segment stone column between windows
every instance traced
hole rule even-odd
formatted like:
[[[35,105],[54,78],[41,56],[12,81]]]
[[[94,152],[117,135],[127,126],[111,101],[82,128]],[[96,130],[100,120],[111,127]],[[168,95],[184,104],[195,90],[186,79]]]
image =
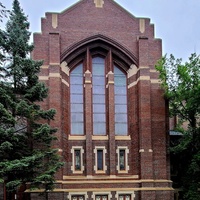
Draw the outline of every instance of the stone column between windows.
[[[107,86],[108,100],[107,98],[108,104],[108,126],[109,144],[109,158],[110,164],[109,162],[110,168],[110,175],[112,176],[116,175],[116,155],[115,138],[115,125],[114,118],[115,120],[114,112],[115,114],[114,99],[114,74],[111,70],[107,75]]]
[[[88,176],[92,176],[93,174],[93,164],[92,160],[93,156],[92,143],[92,106],[92,91],[91,93],[92,86],[91,77],[91,73],[88,69],[85,73],[85,82],[84,86],[85,90],[85,125],[86,143],[86,151],[85,155],[87,155],[86,158],[86,168],[85,166],[86,171],[86,175]]]
[[[61,104],[62,100],[62,79],[61,75],[60,58],[60,37],[59,33],[49,33],[49,86],[49,97],[48,95],[49,103],[49,108],[52,108],[56,110],[55,120],[51,120],[50,125],[53,127],[63,127],[61,126],[62,118],[61,120],[62,112]],[[62,154],[62,130],[59,128],[56,133],[57,140],[55,141],[54,141],[53,145],[54,147],[59,149],[59,154]],[[62,174],[60,170],[58,173],[57,171],[56,178],[58,179],[62,179]]]
[[[151,125],[151,89],[150,74],[150,70],[148,65],[149,61],[149,52],[148,38],[139,38],[139,63],[138,84],[138,94],[139,116],[139,146],[141,173],[141,179],[153,179],[153,153],[152,146]],[[141,186],[145,187],[145,184]]]
[[[56,113],[55,120],[52,120],[50,123],[51,126],[56,127],[61,127],[61,115],[62,117],[61,108],[61,93],[62,95],[61,86],[61,79],[60,60],[60,35],[57,33],[50,33],[49,36],[49,97],[48,95],[49,103],[49,108],[51,108],[56,109]],[[60,148],[61,138],[60,130],[58,128],[58,131],[56,133],[58,140],[54,142],[56,148]]]

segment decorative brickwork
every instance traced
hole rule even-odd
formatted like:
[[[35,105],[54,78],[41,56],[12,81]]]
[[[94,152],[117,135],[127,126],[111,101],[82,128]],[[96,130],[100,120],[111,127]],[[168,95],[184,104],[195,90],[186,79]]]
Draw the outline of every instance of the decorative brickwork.
[[[149,19],[144,18],[140,19],[133,16],[112,0],[82,0],[63,12],[57,14],[48,12],[42,22],[41,34],[34,33],[34,47],[33,58],[37,60],[44,60],[39,77],[49,88],[49,96],[43,104],[44,108],[55,108],[57,112],[54,120],[51,125],[58,128],[57,134],[58,140],[53,144],[59,149],[65,163],[63,169],[56,174],[57,184],[54,191],[49,193],[49,199],[64,200],[68,199],[87,200],[102,199],[121,200],[125,198],[132,200],[172,200],[173,190],[171,186],[167,148],[168,141],[167,130],[168,113],[163,95],[154,66],[162,54],[162,45],[161,40],[154,37],[154,28]],[[103,134],[93,126],[94,122],[101,128],[101,124],[106,128]],[[103,59],[102,64],[92,62],[95,57]],[[31,193],[32,200],[43,198],[37,197],[37,193]],[[81,168],[75,168],[80,159]],[[126,166],[120,168],[120,162]],[[84,128],[80,133],[80,126]],[[119,70],[117,76],[115,70]],[[82,68],[78,71],[80,64]]]
[[[105,0],[94,0],[95,6],[101,8],[103,7],[104,1]]]

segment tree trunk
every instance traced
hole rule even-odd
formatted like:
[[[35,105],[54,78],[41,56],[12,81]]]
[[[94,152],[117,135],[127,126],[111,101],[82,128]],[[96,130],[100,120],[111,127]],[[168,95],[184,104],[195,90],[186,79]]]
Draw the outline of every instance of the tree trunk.
[[[6,192],[6,200],[13,200],[13,193],[11,192]]]
[[[48,192],[45,192],[45,200],[48,200]]]

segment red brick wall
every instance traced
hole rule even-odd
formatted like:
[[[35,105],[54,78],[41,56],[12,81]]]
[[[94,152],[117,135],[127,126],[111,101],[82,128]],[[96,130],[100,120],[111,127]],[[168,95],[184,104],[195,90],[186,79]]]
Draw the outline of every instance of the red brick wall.
[[[79,188],[135,188],[136,194],[135,199],[153,200],[164,199],[169,200],[171,192],[164,190],[171,188],[171,183],[167,181],[169,178],[169,164],[167,158],[167,145],[168,141],[167,132],[167,113],[166,104],[158,82],[158,74],[155,70],[154,66],[156,62],[162,55],[162,45],[161,40],[154,38],[154,28],[149,19],[142,19],[136,18],[119,6],[112,0],[104,0],[103,8],[96,8],[93,0],[83,0],[61,13],[57,14],[57,27],[53,29],[52,22],[52,13],[46,13],[46,18],[42,19],[42,30],[41,34],[34,34],[34,42],[35,48],[33,54],[33,58],[37,60],[44,60],[45,67],[41,68],[40,79],[45,82],[49,88],[49,98],[42,104],[46,108],[55,108],[57,112],[55,119],[50,125],[58,128],[57,136],[58,140],[54,145],[61,150],[65,165],[62,172],[58,173],[57,179],[61,181],[65,175],[70,184],[63,184],[62,187],[66,192],[70,189]],[[69,78],[68,74],[63,72],[60,65],[63,61],[69,62],[68,67],[73,67],[75,62],[83,61],[86,69],[90,70],[92,49],[97,42],[104,49],[106,56],[106,62],[109,67],[107,72],[113,68],[113,60],[118,60],[119,63],[125,63],[126,67],[123,66],[123,69],[133,74],[128,77],[128,133],[132,140],[115,140],[114,129],[114,106],[110,106],[108,111],[110,118],[107,130],[109,134],[109,140],[98,141],[92,139],[91,98],[91,83],[85,84],[85,93],[87,101],[85,108],[85,112],[87,116],[85,129],[86,135],[86,140],[68,140],[70,132],[70,117]],[[124,174],[124,180],[130,180],[130,183],[124,182],[117,182],[118,178],[111,178],[109,183],[102,177],[105,183],[92,183],[90,182],[82,184],[72,183],[70,177],[77,176],[77,182],[79,177],[71,172],[72,160],[71,148],[76,145],[84,148],[84,158],[83,163],[85,169],[82,175],[85,181],[91,181],[85,176],[93,176],[93,180],[98,180],[94,171],[94,151],[95,146],[105,146],[107,150],[106,159],[106,164],[108,168],[105,175],[121,176],[117,172],[116,168],[117,162],[117,157],[116,150],[118,146],[127,146],[129,150],[128,161],[130,169],[127,174]],[[107,91],[110,91],[106,102],[111,102],[113,98],[113,85],[109,85]],[[130,72],[130,62],[136,66],[136,73]],[[137,188],[152,188],[152,191],[141,191]],[[89,82],[92,74],[86,74],[86,78]],[[163,190],[158,192],[155,189],[162,186]],[[112,75],[108,75],[108,80],[113,80]],[[62,194],[54,194],[60,195],[59,199],[63,199]],[[158,184],[156,180],[164,180]],[[143,181],[146,180],[155,180],[155,183],[151,181]],[[87,44],[87,38],[91,39]],[[124,61],[121,61],[122,57],[124,57]],[[134,179],[132,175],[136,175]]]

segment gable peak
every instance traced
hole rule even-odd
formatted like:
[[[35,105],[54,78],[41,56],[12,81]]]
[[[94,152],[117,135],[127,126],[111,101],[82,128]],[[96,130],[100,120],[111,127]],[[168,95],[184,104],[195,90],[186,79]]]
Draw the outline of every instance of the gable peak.
[[[99,8],[102,8],[104,3],[104,0],[94,0],[95,6]]]

